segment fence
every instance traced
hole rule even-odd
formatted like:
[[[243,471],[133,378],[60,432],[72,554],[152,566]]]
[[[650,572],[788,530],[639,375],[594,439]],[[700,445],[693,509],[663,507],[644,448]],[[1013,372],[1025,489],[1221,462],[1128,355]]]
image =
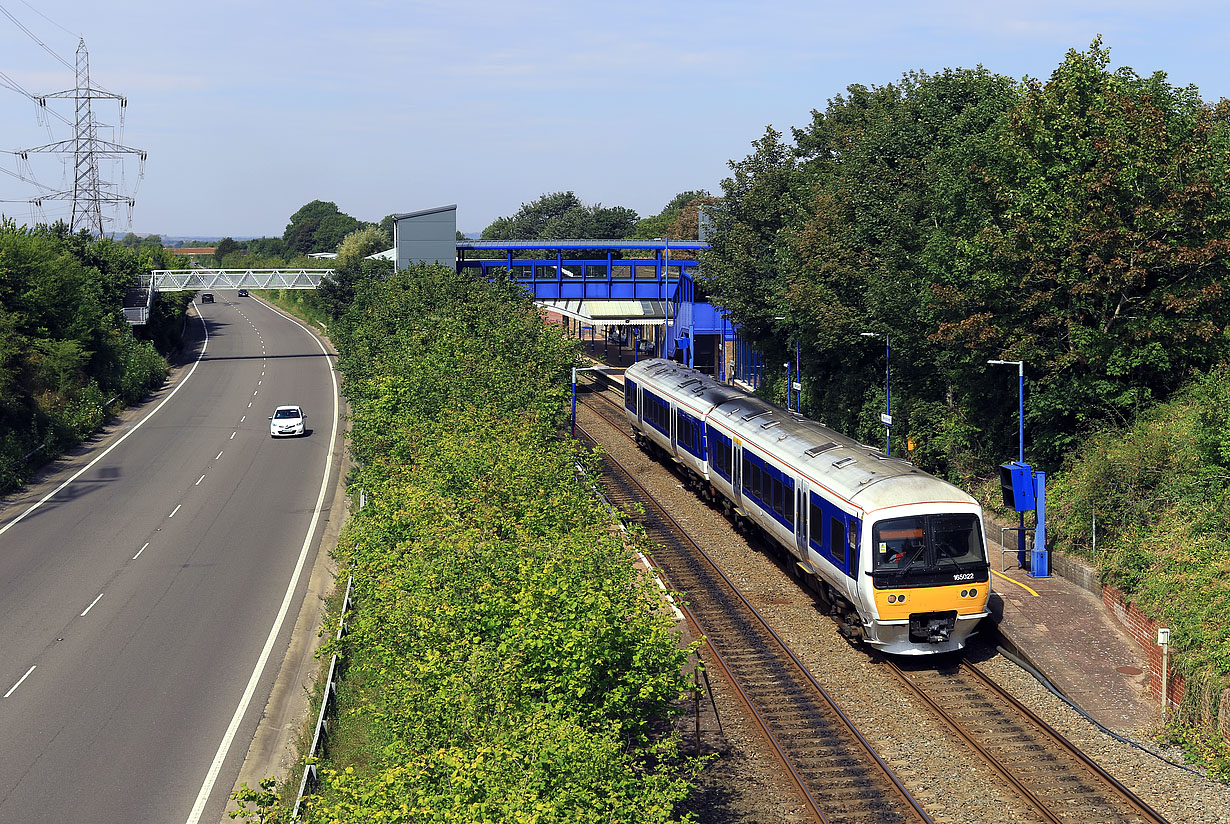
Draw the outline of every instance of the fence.
[[[316,787],[318,780],[318,772],[314,760],[327,748],[328,724],[328,717],[335,708],[336,694],[336,679],[338,674],[339,656],[334,652],[331,659],[324,691],[311,745],[307,755],[307,760],[294,806],[292,810],[292,821],[299,821],[304,796]],[[339,640],[345,635],[346,629],[345,619],[350,608],[353,589],[353,576],[348,578],[347,586],[339,617],[339,625],[334,638]]]

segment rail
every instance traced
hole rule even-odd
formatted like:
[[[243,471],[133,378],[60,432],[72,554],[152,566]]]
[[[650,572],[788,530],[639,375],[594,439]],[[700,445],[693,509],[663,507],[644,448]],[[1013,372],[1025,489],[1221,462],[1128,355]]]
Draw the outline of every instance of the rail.
[[[298,792],[291,814],[292,821],[301,821],[301,809],[304,797],[318,784],[319,778],[314,759],[327,747],[328,725],[328,717],[336,707],[336,685],[339,661],[338,653],[334,653],[331,659],[320,709]],[[340,640],[346,633],[346,615],[350,608],[353,589],[353,576],[350,575],[340,612],[338,629],[335,634],[335,640]]]

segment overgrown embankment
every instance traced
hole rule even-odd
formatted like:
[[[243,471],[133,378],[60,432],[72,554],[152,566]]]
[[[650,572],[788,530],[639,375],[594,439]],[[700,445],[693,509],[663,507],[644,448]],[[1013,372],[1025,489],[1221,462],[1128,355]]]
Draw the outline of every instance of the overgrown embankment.
[[[1169,627],[1176,670],[1184,674],[1188,686],[1178,716],[1176,732],[1212,761],[1214,767],[1230,778],[1230,755],[1207,727],[1216,720],[1223,689],[1230,687],[1230,516],[1230,369],[1221,367],[1195,381],[1171,401],[1145,412],[1129,427],[1106,430],[1087,441],[1078,455],[1048,487],[1048,515],[1059,549],[1075,552],[1096,563],[1104,580],[1135,599],[1145,612]],[[1093,522],[1097,520],[1097,553],[1093,552]]]
[[[84,234],[69,235],[63,225],[18,228],[12,220],[0,220],[0,492],[21,485],[36,467],[57,456],[97,430],[111,414],[162,384],[168,366],[155,345],[176,346],[185,306],[192,295],[162,295],[141,339],[137,337],[120,313],[126,289],[134,284],[137,275],[158,268],[169,268],[169,256],[160,248],[131,250],[109,240],[95,240]]]
[[[343,572],[355,578],[355,607],[340,649],[346,662],[322,785],[308,806],[306,821],[660,822],[673,820],[673,804],[685,795],[694,767],[659,730],[684,685],[680,671],[686,655],[631,562],[631,554],[575,465],[586,462],[569,440],[557,437],[566,408],[567,378],[575,346],[546,324],[514,283],[473,281],[443,267],[418,267],[363,286],[350,312],[331,329],[353,415],[352,448],[358,467],[349,481],[365,491],[368,504],[349,521],[338,550]]]

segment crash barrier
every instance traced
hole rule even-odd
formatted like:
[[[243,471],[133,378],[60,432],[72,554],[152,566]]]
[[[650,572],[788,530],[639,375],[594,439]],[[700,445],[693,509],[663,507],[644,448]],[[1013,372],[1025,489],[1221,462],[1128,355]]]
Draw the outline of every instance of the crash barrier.
[[[311,745],[307,755],[307,760],[294,806],[292,810],[292,821],[299,821],[304,796],[314,790],[317,785],[319,778],[315,762],[316,758],[324,753],[327,743],[329,717],[335,708],[336,694],[336,680],[338,675],[339,657],[335,652],[331,659],[324,691]],[[348,578],[347,586],[339,617],[339,625],[335,635],[335,640],[340,640],[346,633],[346,617],[351,605],[351,599],[353,591],[353,576]]]

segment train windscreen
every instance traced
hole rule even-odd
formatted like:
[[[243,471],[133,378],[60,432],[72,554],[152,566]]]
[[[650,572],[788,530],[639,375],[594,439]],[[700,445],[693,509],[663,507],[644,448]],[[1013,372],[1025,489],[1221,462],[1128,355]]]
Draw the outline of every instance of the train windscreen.
[[[892,519],[878,522],[873,531],[873,572],[895,572],[903,576],[908,572],[933,572],[939,569],[960,568],[972,563],[985,564],[986,558],[979,521],[974,515],[953,514],[949,515],[931,515]]]

